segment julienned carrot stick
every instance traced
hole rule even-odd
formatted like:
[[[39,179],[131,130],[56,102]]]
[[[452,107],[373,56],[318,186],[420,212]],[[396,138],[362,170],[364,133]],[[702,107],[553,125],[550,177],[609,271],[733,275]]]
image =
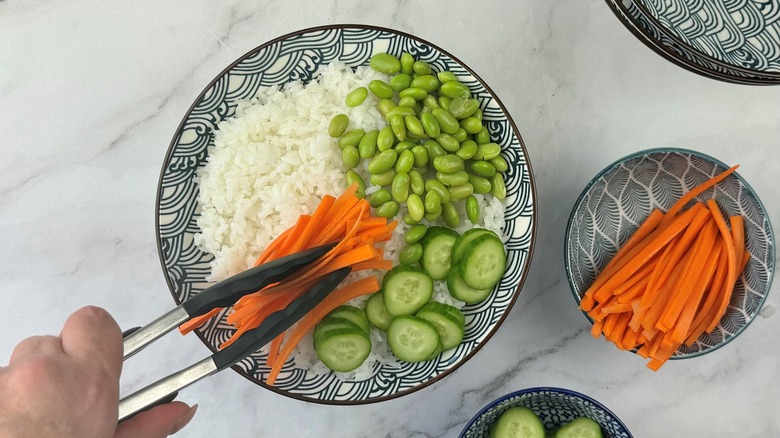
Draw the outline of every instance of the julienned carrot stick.
[[[686,300],[677,320],[672,328],[672,341],[678,345],[684,343],[689,333],[697,310],[704,297],[705,290],[710,286],[718,261],[718,257],[711,256],[704,258],[705,262],[700,271],[696,273],[697,275],[696,281],[692,281],[690,286],[689,295]],[[715,247],[717,250],[719,242],[715,242]]]
[[[731,234],[725,222],[715,201],[711,199],[706,203],[712,214],[722,237],[726,254],[728,260],[726,282],[715,316],[708,327],[708,332],[713,330],[717,325],[725,311],[728,305],[736,278],[737,262],[735,256],[735,249]]]
[[[337,307],[357,297],[378,291],[380,287],[376,277],[369,277],[344,286],[331,293],[326,299],[321,302],[308,314],[303,318],[291,332],[288,339],[285,341],[280,352],[275,361],[266,380],[267,384],[273,385],[285,362],[296,346],[307,332],[313,328],[321,319]]]
[[[182,335],[185,335],[192,331],[213,317],[221,312],[224,308],[218,308],[213,310],[206,314],[193,318],[179,326],[179,330]]]
[[[661,223],[663,225],[671,221],[677,214],[680,211],[694,198],[723,180],[737,169],[740,165],[735,165],[727,170],[711,178],[687,192],[677,201],[670,207]]]
[[[663,212],[656,208],[651,213],[626,242],[623,246],[621,246],[615,255],[607,264],[604,269],[609,269],[654,230],[661,221],[664,216]]]

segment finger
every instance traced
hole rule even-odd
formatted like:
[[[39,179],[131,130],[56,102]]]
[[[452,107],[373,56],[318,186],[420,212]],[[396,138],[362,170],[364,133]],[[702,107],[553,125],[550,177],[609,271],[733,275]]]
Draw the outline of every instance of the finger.
[[[184,403],[180,402],[175,402],[162,405],[140,413],[130,419],[123,422],[117,427],[114,438],[134,438],[138,437],[151,438],[161,438],[166,437],[175,433],[182,429],[193,417],[197,409],[197,405],[190,407]]]
[[[121,372],[123,351],[121,332],[117,324],[108,312],[98,307],[88,306],[77,311],[68,318],[64,325],[60,336],[62,340],[62,348],[67,355],[95,365],[108,371],[112,377],[118,378]]]
[[[14,349],[9,360],[9,365],[32,356],[45,355],[54,355],[63,353],[62,344],[61,340],[57,337],[53,336],[33,336],[20,342]]]

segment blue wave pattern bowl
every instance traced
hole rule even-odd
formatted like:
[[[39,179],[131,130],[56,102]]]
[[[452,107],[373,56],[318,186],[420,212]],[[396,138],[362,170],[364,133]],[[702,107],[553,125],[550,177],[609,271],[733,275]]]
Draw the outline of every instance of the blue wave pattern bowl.
[[[632,154],[610,165],[596,176],[586,187],[574,206],[566,232],[565,267],[570,286],[577,303],[598,274],[621,246],[656,207],[665,211],[684,193],[713,176],[727,170],[729,166],[707,155],[684,149],[653,149]],[[775,246],[772,228],[763,205],[748,183],[736,172],[713,188],[707,190],[695,199],[702,201],[714,198],[725,215],[742,215],[745,223],[746,245],[751,254],[749,262],[737,281],[726,313],[714,331],[704,334],[690,347],[683,345],[671,358],[678,359],[698,356],[723,346],[742,332],[760,311],[770,289],[775,263]]]
[[[628,429],[616,415],[607,408],[595,400],[581,393],[561,388],[540,387],[521,390],[506,395],[492,402],[483,408],[477,415],[472,418],[461,433],[459,438],[476,438],[489,437],[492,427],[503,412],[511,408],[521,406],[532,410],[538,417],[548,431],[552,430],[578,417],[587,417],[597,422],[601,427],[605,437],[610,438],[631,438],[632,436]]]
[[[374,402],[401,396],[423,387],[445,376],[469,359],[495,332],[511,308],[527,275],[536,227],[535,194],[530,166],[519,132],[500,101],[477,75],[461,62],[440,48],[410,35],[378,27],[351,25],[335,25],[302,30],[276,39],[249,52],[224,70],[204,90],[187,113],[177,130],[164,162],[158,192],[157,214],[159,251],[165,277],[176,302],[186,301],[209,285],[205,282],[212,256],[199,250],[193,242],[193,235],[199,231],[196,222],[199,209],[196,170],[207,161],[208,147],[213,144],[213,132],[221,121],[234,115],[237,101],[254,97],[259,87],[283,84],[296,80],[311,81],[320,67],[337,60],[353,67],[368,65],[372,53],[385,52],[397,55],[407,52],[428,63],[437,71],[450,70],[467,86],[481,103],[483,119],[493,139],[502,146],[504,156],[510,164],[506,177],[507,194],[506,225],[508,264],[506,273],[490,298],[482,303],[463,308],[467,321],[464,341],[457,347],[430,361],[419,363],[376,364],[369,380],[344,382],[332,374],[318,375],[306,370],[293,368],[292,361],[288,362],[273,387],[263,383],[269,371],[265,364],[265,354],[257,353],[238,363],[233,369],[254,382],[283,395],[314,402],[333,404],[353,404]],[[196,332],[212,351],[235,330],[221,320],[210,322]]]

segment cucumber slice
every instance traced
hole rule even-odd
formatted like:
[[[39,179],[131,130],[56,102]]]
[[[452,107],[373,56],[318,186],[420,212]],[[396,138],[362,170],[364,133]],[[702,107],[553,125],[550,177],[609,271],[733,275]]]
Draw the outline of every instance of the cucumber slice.
[[[435,326],[441,339],[443,350],[448,350],[455,347],[460,344],[464,336],[464,326],[460,323],[458,319],[453,316],[447,311],[440,312],[429,307],[424,306],[421,310],[417,312],[416,316],[429,322]]]
[[[369,322],[365,313],[364,310],[354,306],[347,305],[343,305],[336,308],[327,315],[330,317],[339,317],[347,319],[359,326],[366,334],[370,334]]]
[[[368,336],[360,330],[348,329],[339,329],[337,330],[332,330],[322,334],[315,345],[315,350],[320,360],[331,370],[341,372],[346,372],[351,371],[357,368],[363,363],[370,353],[372,345]]]
[[[429,360],[437,355],[441,345],[441,341],[436,327],[427,321],[413,316],[398,316],[393,319],[388,328],[387,333],[387,339],[391,352],[399,359],[409,362],[418,362]]]
[[[452,247],[459,236],[458,233],[448,228],[437,226],[433,226],[427,232],[421,242],[423,249],[423,254],[419,262],[421,267],[435,280],[444,280],[450,272]]]
[[[603,434],[600,425],[592,419],[585,417],[579,417],[560,427],[555,433],[554,438],[602,438]]]
[[[459,265],[454,265],[451,270],[450,274],[447,279],[447,288],[453,298],[463,301],[469,304],[474,304],[485,300],[493,290],[493,288],[483,289],[476,289],[468,285],[461,277]]]
[[[479,236],[486,234],[491,234],[499,238],[493,231],[483,228],[472,228],[461,235],[456,241],[452,249],[451,259],[453,264],[457,263],[461,259],[464,252],[469,243]]]
[[[462,258],[459,263],[461,276],[465,283],[476,289],[491,289],[499,282],[505,271],[506,267],[506,255],[504,246],[501,240],[492,235],[485,234],[476,238],[467,245]]]
[[[496,438],[545,438],[546,435],[544,426],[534,412],[529,409],[524,407],[517,406],[508,409],[501,414],[491,431],[491,437]]]
[[[338,330],[349,329],[363,332],[362,328],[350,320],[340,317],[326,316],[323,320],[318,323],[314,330],[313,337],[316,346],[318,339],[325,333],[334,330]]]
[[[386,310],[383,300],[383,293],[380,291],[371,295],[366,303],[365,311],[368,321],[374,326],[383,331],[386,331],[393,317]]]
[[[429,309],[436,312],[443,313],[449,313],[452,317],[456,319],[459,325],[465,326],[465,316],[461,310],[453,306],[435,301],[429,301],[420,311],[424,309]]]
[[[433,293],[434,286],[433,281],[429,275],[424,271],[415,267],[399,265],[390,270],[385,276],[383,280],[383,302],[388,313],[393,316],[407,315],[411,315],[418,311],[423,305],[429,301]]]

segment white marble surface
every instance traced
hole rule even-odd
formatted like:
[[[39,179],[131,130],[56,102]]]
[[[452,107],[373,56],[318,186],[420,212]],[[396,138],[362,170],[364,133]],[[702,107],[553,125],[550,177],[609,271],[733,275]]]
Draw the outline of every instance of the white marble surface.
[[[636,40],[617,20],[602,0],[560,1],[535,0],[398,2],[312,1],[137,2],[0,0],[0,293],[3,309],[0,319],[0,362],[4,364],[17,341],[32,334],[56,333],[67,315],[82,305],[95,304],[109,309],[124,328],[143,323],[172,306],[159,265],[155,243],[154,206],[158,175],[166,148],[183,114],[208,81],[237,57],[269,39],[306,27],[335,23],[375,24],[413,33],[449,50],[474,69],[494,89],[517,122],[526,143],[535,175],[539,200],[539,227],[531,274],[511,314],[496,335],[474,358],[448,377],[426,389],[393,401],[357,407],[334,407],[298,402],[263,389],[228,371],[188,389],[179,398],[202,407],[181,437],[231,436],[454,437],[484,404],[506,393],[531,386],[560,386],[587,393],[611,408],[638,437],[780,436],[780,356],[776,336],[780,329],[778,284],[767,299],[764,313],[733,344],[700,358],[669,363],[657,375],[645,369],[641,359],[588,336],[588,323],[575,308],[563,272],[563,234],[570,209],[585,183],[601,168],[625,154],[648,147],[677,146],[703,151],[729,163],[742,163],[741,172],[765,202],[773,223],[780,223],[780,190],[777,185],[780,89],[730,85],[699,77],[667,62]],[[122,386],[133,387],[197,360],[208,352],[195,338],[171,337],[128,363]]]

